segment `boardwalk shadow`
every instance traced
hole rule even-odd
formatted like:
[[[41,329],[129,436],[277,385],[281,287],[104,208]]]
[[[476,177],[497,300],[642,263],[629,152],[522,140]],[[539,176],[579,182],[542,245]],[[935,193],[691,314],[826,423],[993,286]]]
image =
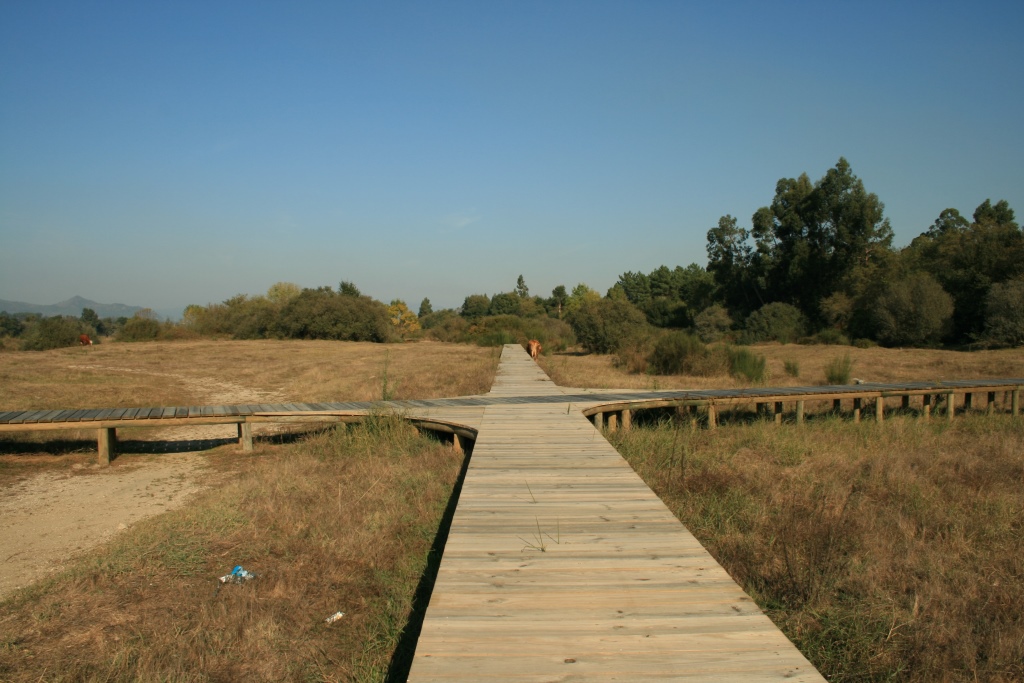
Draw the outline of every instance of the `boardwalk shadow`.
[[[416,590],[409,619],[404,629],[391,661],[385,681],[389,683],[404,683],[408,679],[426,612],[438,573],[453,518],[455,513],[470,460],[471,448],[468,448],[461,469],[429,552],[427,564]]]

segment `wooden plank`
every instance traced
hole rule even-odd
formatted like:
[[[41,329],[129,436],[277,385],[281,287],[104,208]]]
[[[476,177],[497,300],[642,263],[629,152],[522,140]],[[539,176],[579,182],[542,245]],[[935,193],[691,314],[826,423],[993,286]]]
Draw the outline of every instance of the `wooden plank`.
[[[784,679],[819,681],[823,679],[696,541],[594,427],[565,403],[511,402],[486,406],[415,654],[409,681],[549,680],[677,680],[691,674],[695,680]],[[506,346],[495,385],[503,397],[515,397],[515,390],[541,396],[553,386],[538,389],[537,364],[515,360],[526,356],[517,346]],[[602,410],[596,410],[595,424],[602,425]]]

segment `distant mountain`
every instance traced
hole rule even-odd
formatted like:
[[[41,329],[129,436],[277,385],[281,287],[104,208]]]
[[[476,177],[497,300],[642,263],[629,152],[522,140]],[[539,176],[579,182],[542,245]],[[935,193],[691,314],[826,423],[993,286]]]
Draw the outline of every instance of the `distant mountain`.
[[[142,307],[117,303],[111,304],[104,304],[92,301],[79,296],[75,296],[69,299],[56,304],[48,305],[42,305],[11,301],[0,299],[0,311],[5,311],[12,314],[21,312],[36,313],[46,316],[64,315],[77,317],[81,316],[83,308],[92,308],[100,318],[107,318],[130,317]]]

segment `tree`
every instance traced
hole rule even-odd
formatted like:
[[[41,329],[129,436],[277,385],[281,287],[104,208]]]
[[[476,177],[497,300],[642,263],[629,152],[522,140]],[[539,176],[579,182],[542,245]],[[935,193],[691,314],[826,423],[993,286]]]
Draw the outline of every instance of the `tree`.
[[[517,284],[515,290],[515,294],[521,298],[525,299],[529,297],[529,290],[525,282],[523,275],[520,274],[517,280]]]
[[[434,312],[431,304],[430,299],[425,297],[421,302],[419,309],[418,316],[422,318],[429,315]]]
[[[550,300],[551,304],[551,308],[555,310],[558,318],[562,318],[563,308],[568,298],[568,294],[564,285],[557,285],[552,291],[552,295]]]
[[[748,311],[764,303],[760,294],[756,287],[756,278],[753,248],[749,242],[750,231],[739,227],[736,219],[730,215],[720,217],[717,227],[708,230],[707,237],[708,270],[712,275],[726,305],[733,310]]]
[[[745,330],[750,341],[777,341],[783,343],[792,343],[807,333],[807,320],[801,311],[794,306],[780,302],[773,302],[762,307],[749,316],[744,325]]]
[[[0,311],[0,337],[10,336],[11,337],[17,337],[21,335],[25,327],[24,323],[20,319],[13,315],[9,314],[5,311]]]
[[[753,216],[752,235],[757,245],[757,255],[750,259],[756,275],[763,277],[768,300],[794,302],[806,314],[816,321],[821,321],[820,301],[834,293],[859,268],[866,267],[890,250],[893,234],[882,203],[875,194],[867,192],[861,180],[854,175],[848,162],[841,157],[837,164],[813,185],[805,173],[796,179],[782,179],[777,183],[775,198],[770,206],[759,209]]]
[[[296,296],[301,292],[301,288],[297,285],[290,282],[277,282],[270,287],[267,292],[266,298],[271,302],[278,305],[282,305]]]
[[[393,337],[393,327],[389,319],[387,308],[381,303],[365,296],[355,296],[336,293],[329,287],[320,287],[315,289],[306,288],[284,306],[275,327],[276,333],[287,338],[385,342]]]
[[[82,333],[80,321],[76,318],[64,316],[53,316],[33,321],[24,332],[22,347],[26,350],[35,350],[39,351],[78,345],[78,336]]]
[[[719,304],[712,304],[695,317],[695,328],[701,341],[708,343],[717,341],[729,332],[732,325],[732,321],[727,310]]]
[[[357,297],[362,296],[362,294],[358,287],[352,282],[343,280],[339,285],[339,294],[346,296]]]
[[[581,307],[584,303],[597,301],[601,299],[600,294],[584,283],[578,283],[573,289],[566,301],[564,308],[565,312],[570,314]]]
[[[1007,346],[1024,346],[1024,277],[1018,277],[1003,283],[998,283],[992,286],[986,299],[985,337],[988,341]]]
[[[1024,274],[1024,235],[1015,221],[1014,213],[1005,200],[1001,200],[994,205],[986,199],[974,212],[975,221],[968,226],[954,209],[946,209],[930,229],[916,238],[904,252],[907,260],[931,274],[953,298],[955,308],[953,318],[953,337],[960,341],[966,341],[982,336],[985,325],[985,309],[983,305],[992,286]]]
[[[490,298],[484,294],[471,295],[466,297],[460,311],[462,316],[469,319],[478,318],[487,315],[490,307]]]
[[[919,346],[936,344],[948,332],[954,307],[952,298],[931,275],[919,272],[886,286],[876,303],[874,312],[877,329],[876,335],[879,341],[889,346]]]
[[[93,309],[89,308],[83,308],[80,320],[83,325],[87,330],[90,329],[96,334],[105,334],[106,332],[105,327],[102,321]]]
[[[581,304],[570,312],[569,321],[579,343],[590,353],[612,353],[619,349],[623,343],[643,332],[647,326],[645,315],[630,302],[623,300],[582,297]]]
[[[405,302],[399,299],[394,299],[388,307],[389,320],[399,334],[404,337],[421,329],[420,324],[415,314],[410,310]]]
[[[641,307],[648,303],[652,297],[650,277],[642,273],[629,271],[620,275],[615,287],[620,288],[624,293],[626,298],[636,306]]]
[[[488,311],[488,315],[520,315],[521,301],[521,297],[515,293],[498,293],[492,297]]]

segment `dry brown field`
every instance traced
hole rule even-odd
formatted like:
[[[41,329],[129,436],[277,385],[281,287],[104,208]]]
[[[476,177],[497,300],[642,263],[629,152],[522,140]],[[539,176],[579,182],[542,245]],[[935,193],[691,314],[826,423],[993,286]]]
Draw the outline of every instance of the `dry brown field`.
[[[848,354],[853,362],[852,377],[868,382],[893,382],[911,380],[943,380],[1011,377],[1024,377],[1024,348],[967,352],[926,349],[890,349],[879,347],[864,349],[846,346],[780,344],[773,343],[750,346],[750,350],[765,357],[770,376],[766,383],[770,386],[800,386],[825,384],[825,367],[829,362]],[[742,387],[750,384],[729,376],[704,377],[631,374],[618,367],[614,356],[567,352],[543,356],[539,362],[558,385],[585,388],[624,388],[662,390],[673,389],[702,389]],[[785,361],[795,361],[799,367],[799,375],[793,378],[785,370]]]
[[[232,443],[203,453],[200,479],[209,485],[183,507],[132,525],[107,544],[80,554],[54,575],[0,602],[0,681],[254,680],[351,681],[399,680],[413,643],[405,632],[419,596],[420,606],[438,557],[431,547],[463,461],[454,451],[385,416],[361,426],[332,428],[287,439],[257,441],[256,453],[243,456]],[[899,415],[879,425],[824,418],[801,429],[758,423],[725,425],[714,433],[668,424],[616,434],[615,443],[642,476],[831,681],[1011,681],[1024,679],[1020,606],[1024,600],[1021,530],[1024,526],[1024,419],[974,414],[949,423]],[[203,341],[106,345],[41,353],[0,353],[0,409],[230,403],[233,396],[261,396],[260,402],[369,400],[391,391],[396,398],[452,396],[486,392],[498,360],[497,349],[430,343],[385,346],[335,343]],[[1024,349],[971,353],[766,344],[753,349],[767,358],[773,385],[822,384],[826,362],[849,352],[854,376],[868,381],[1024,377]],[[560,385],[588,388],[695,388],[740,386],[735,379],[628,375],[610,357],[570,353],[545,356],[540,362]],[[18,478],[68,463],[91,463],[94,454],[48,450],[43,440],[0,457],[0,469],[18,462]],[[216,580],[236,563],[259,573],[247,584],[220,587]],[[126,456],[109,469],[143,466],[149,456]],[[337,609],[347,616],[329,627],[322,619]],[[801,367],[797,378],[785,374],[786,360]],[[102,476],[87,466],[66,476]],[[0,490],[17,479],[0,477]]]

